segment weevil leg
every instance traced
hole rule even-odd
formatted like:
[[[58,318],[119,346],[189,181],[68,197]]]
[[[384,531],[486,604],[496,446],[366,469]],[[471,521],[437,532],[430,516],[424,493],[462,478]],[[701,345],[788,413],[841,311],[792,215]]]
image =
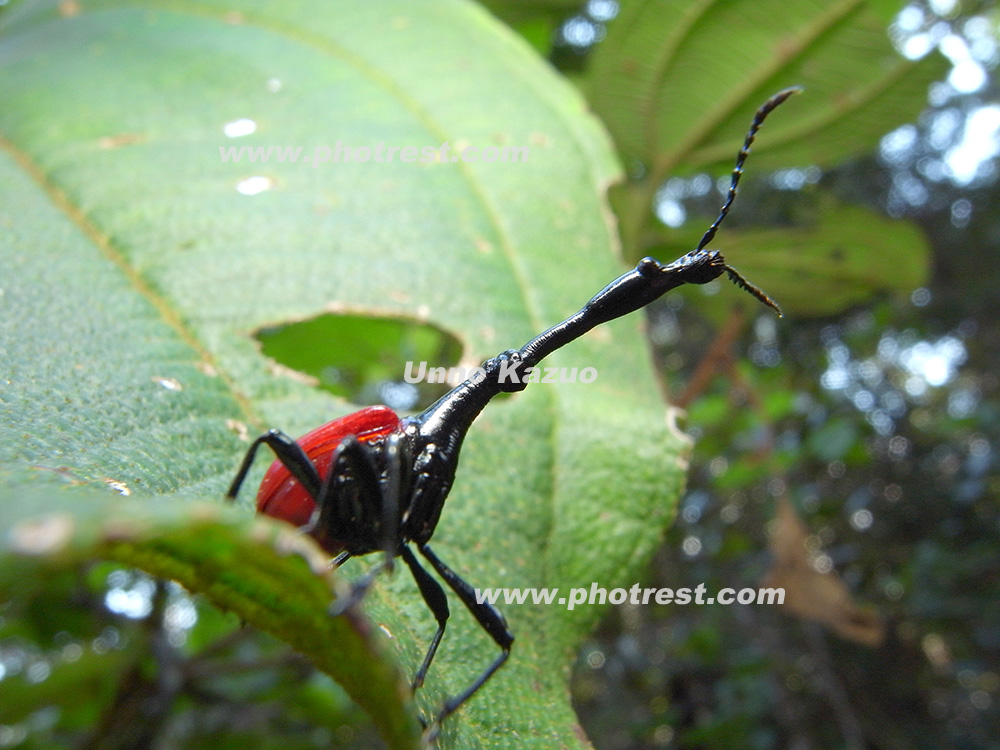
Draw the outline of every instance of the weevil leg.
[[[315,498],[320,490],[321,480],[315,466],[298,443],[279,430],[273,429],[255,439],[249,448],[239,469],[226,495],[231,500],[235,499],[245,479],[260,446],[265,444],[272,450],[276,457],[288,470],[291,475]]]
[[[418,549],[441,577],[456,594],[465,606],[501,649],[501,653],[464,691],[446,700],[434,722],[435,726],[473,696],[508,659],[514,639],[502,613],[490,603],[477,601],[475,589],[439,559],[427,544],[419,544]],[[430,732],[432,738],[436,732],[433,725]]]
[[[450,614],[450,610],[445,593],[440,585],[420,564],[408,546],[404,544],[401,548],[401,554],[415,579],[423,599],[435,617],[438,627],[434,637],[431,642],[421,665],[415,674],[412,685],[414,691],[423,684],[426,674],[440,644]]]
[[[351,529],[361,530],[359,537],[343,539],[349,546],[353,545],[362,550],[374,548],[384,550],[383,558],[353,583],[350,594],[332,603],[329,610],[332,615],[340,614],[360,600],[377,576],[384,570],[392,570],[399,538],[399,497],[400,475],[399,436],[389,436],[383,448],[386,459],[386,480],[382,482],[373,449],[353,436],[345,437],[337,447],[328,473],[319,493],[318,512],[312,523],[322,529],[335,529],[341,538]]]

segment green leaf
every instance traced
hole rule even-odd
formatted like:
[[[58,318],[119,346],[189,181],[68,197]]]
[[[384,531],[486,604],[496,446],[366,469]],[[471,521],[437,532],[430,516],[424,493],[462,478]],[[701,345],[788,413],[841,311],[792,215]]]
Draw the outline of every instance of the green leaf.
[[[536,44],[528,37],[532,44],[541,52],[547,51],[551,44],[552,34],[558,24],[580,10],[581,4],[575,0],[480,0],[481,4],[506,23],[524,34],[526,28],[540,31],[544,29],[548,32],[544,37],[540,35],[537,41],[544,44]]]
[[[804,93],[791,99],[769,118],[755,142],[750,164],[754,171],[809,165],[827,166],[875,147],[878,139],[893,128],[915,118],[925,105],[928,85],[944,77],[948,63],[938,54],[914,62],[896,53],[885,31],[890,16],[901,5],[893,0],[684,0],[666,3],[655,0],[628,0],[593,54],[584,85],[589,102],[606,123],[631,171],[641,176],[617,188],[613,199],[628,257],[640,257],[648,252],[647,227],[657,224],[650,209],[656,192],[668,177],[707,171],[721,175],[730,170],[755,111],[769,96],[788,86],[803,86]]]
[[[832,315],[883,292],[907,296],[929,279],[931,255],[929,243],[919,228],[910,222],[890,219],[866,208],[822,201],[814,223],[796,228],[733,229],[727,232],[724,240],[725,258],[742,274],[778,301],[784,313],[802,316]],[[748,295],[727,295],[727,306],[718,305],[717,299],[707,299],[730,283],[723,279],[710,286],[682,291],[696,301],[707,315],[724,314],[731,304],[739,304],[751,309],[759,309],[759,303]],[[695,245],[701,232],[686,231],[668,232],[671,239],[657,251],[672,257]]]
[[[0,15],[0,144],[3,373],[0,430],[0,536],[4,599],[45,586],[47,571],[97,557],[118,560],[173,579],[290,643],[330,674],[368,711],[391,747],[413,746],[415,721],[385,654],[384,629],[406,675],[413,675],[435,627],[407,576],[383,577],[365,603],[371,621],[326,616],[331,582],[317,571],[317,548],[291,531],[221,504],[221,497],[245,447],[236,434],[274,426],[296,435],[354,408],[274,369],[254,344],[254,331],[331,311],[424,320],[458,337],[471,363],[523,342],[566,316],[620,272],[602,189],[619,175],[611,147],[577,94],[511,32],[467,3],[391,2],[340,5],[219,2],[94,2],[63,18],[51,2],[21,2]],[[675,510],[688,444],[664,414],[636,315],[582,338],[545,364],[598,369],[597,382],[538,385],[487,410],[468,435],[456,483],[433,542],[439,555],[475,586],[629,586],[639,574]],[[602,607],[502,605],[517,639],[510,663],[443,728],[442,747],[507,747],[515,735],[523,747],[586,747],[568,699],[567,676],[577,649],[602,614]],[[219,153],[228,146],[334,147],[525,146],[526,162],[226,162]],[[417,700],[427,715],[464,687],[494,658],[496,648],[457,603],[440,651]],[[253,135],[228,138],[222,127],[245,117],[257,125]],[[268,189],[251,196],[237,191],[249,177]]]
[[[122,562],[177,581],[261,628],[279,635],[337,679],[360,705],[372,714],[390,747],[413,747],[416,727],[407,705],[407,689],[383,639],[371,637],[370,626],[354,613],[337,619],[324,616],[334,591],[325,556],[309,541],[285,525],[253,517],[218,503],[193,503],[179,498],[116,499],[87,485],[69,486],[37,467],[38,477],[27,476],[32,471],[3,472],[0,512],[4,533],[0,538],[0,601],[43,595],[53,570],[101,558]],[[43,685],[35,701],[50,700]],[[73,475],[69,468],[59,471],[62,477]],[[24,705],[28,697],[21,694],[18,701]]]
[[[653,176],[718,167],[731,163],[755,110],[771,93],[796,84],[806,91],[766,124],[767,136],[754,146],[755,169],[810,164],[827,165],[872,147],[873,141],[892,128],[915,117],[925,105],[927,86],[942,77],[947,65],[939,55],[911,62],[893,49],[886,31],[886,10],[900,7],[898,2],[855,0],[685,0],[666,4],[652,0],[627,0],[604,41],[595,49],[587,80],[587,97],[607,124],[623,156],[645,162]]]

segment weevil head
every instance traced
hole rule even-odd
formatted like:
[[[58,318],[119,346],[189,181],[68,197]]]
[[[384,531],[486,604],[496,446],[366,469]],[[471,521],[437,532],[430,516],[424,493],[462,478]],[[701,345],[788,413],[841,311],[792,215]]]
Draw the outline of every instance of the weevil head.
[[[680,283],[705,284],[715,280],[726,273],[733,283],[756,298],[763,304],[771,308],[781,317],[782,313],[778,305],[768,295],[745,279],[740,273],[726,263],[725,259],[720,250],[702,248],[695,250],[683,256],[667,266],[661,267],[660,273],[668,272],[680,280]]]
[[[720,277],[728,268],[721,253],[716,250],[701,249],[690,252],[666,266],[662,268],[661,272],[665,272],[677,278],[681,284],[687,283],[696,284],[706,284]]]

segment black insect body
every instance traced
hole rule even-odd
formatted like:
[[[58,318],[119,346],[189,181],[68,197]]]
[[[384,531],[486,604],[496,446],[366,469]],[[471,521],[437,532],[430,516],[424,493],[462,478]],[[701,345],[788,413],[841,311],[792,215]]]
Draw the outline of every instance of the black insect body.
[[[336,613],[358,600],[379,571],[391,566],[395,557],[401,557],[414,577],[424,599],[439,625],[413,681],[414,690],[422,684],[440,642],[449,616],[449,604],[441,586],[420,563],[411,545],[458,597],[502,651],[464,691],[446,700],[435,720],[436,725],[470,698],[507,661],[514,638],[502,614],[491,604],[476,601],[475,590],[428,547],[456,473],[461,445],[468,429],[485,406],[500,393],[522,391],[526,386],[525,371],[596,326],[637,310],[682,284],[706,284],[725,274],[740,287],[780,314],[777,304],[728,265],[720,251],[706,249],[730,210],[751,144],[766,116],[798,89],[786,89],[767,100],[756,113],[736,161],[728,194],[719,214],[693,251],[667,265],[648,257],[597,293],[580,311],[532,339],[518,350],[507,350],[486,361],[477,375],[463,382],[418,415],[401,418],[387,407],[371,407],[321,426],[296,441],[274,429],[253,441],[227,495],[235,499],[260,445],[268,445],[277,457],[265,475],[257,495],[258,512],[289,521],[313,536],[340,564],[351,557],[382,551],[384,559],[357,582],[348,601],[335,602],[331,610]]]

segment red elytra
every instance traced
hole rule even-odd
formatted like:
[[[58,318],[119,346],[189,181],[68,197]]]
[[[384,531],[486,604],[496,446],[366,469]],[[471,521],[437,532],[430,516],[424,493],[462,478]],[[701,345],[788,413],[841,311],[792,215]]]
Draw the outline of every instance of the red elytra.
[[[344,438],[352,435],[363,443],[372,442],[388,435],[399,427],[401,419],[393,410],[385,406],[372,406],[323,425],[311,431],[296,441],[314,464],[321,478],[325,479],[337,447]],[[268,469],[259,488],[256,501],[258,512],[283,520],[300,527],[309,523],[315,508],[314,500],[280,460],[275,460]],[[337,546],[317,537],[324,548],[335,554],[340,550]]]

